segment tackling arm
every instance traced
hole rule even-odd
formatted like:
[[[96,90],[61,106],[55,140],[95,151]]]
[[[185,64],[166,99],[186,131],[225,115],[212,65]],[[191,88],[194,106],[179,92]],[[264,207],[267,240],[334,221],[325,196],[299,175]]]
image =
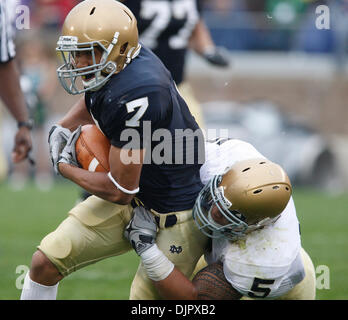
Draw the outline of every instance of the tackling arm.
[[[200,300],[239,300],[242,296],[239,292],[235,290],[227,280],[225,276],[223,271],[223,267],[222,263],[214,263],[209,265],[197,273],[192,281],[197,291],[197,298]]]
[[[130,242],[137,253],[141,258],[149,278],[151,279],[162,298],[170,300],[203,300],[240,299],[241,295],[231,286],[224,276],[222,264],[215,263],[208,266],[197,273],[192,282],[178,269],[174,265],[157,246],[155,242],[157,230],[157,226],[151,213],[141,206],[134,209],[134,215],[125,230],[125,236]]]
[[[221,263],[216,263],[209,265],[197,273],[192,282],[175,267],[168,277],[160,281],[154,281],[154,285],[160,294],[164,299],[179,300],[238,300],[243,296],[237,291],[236,291],[226,279],[223,271],[223,267]]]

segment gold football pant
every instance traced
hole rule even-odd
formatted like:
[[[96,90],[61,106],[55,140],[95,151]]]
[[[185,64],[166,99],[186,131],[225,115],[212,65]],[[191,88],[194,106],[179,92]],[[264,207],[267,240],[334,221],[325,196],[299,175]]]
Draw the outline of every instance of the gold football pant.
[[[316,296],[316,280],[315,269],[312,261],[310,257],[306,251],[302,247],[301,251],[301,255],[305,271],[305,278],[292,289],[287,293],[279,298],[279,300],[315,300]]]
[[[125,227],[132,217],[133,208],[129,205],[120,205],[109,202],[94,196],[93,195],[74,207],[69,213],[68,217],[60,224],[56,230],[46,236],[38,247],[57,268],[62,275],[66,276],[83,267],[109,257],[120,255],[132,249],[128,241],[123,235]],[[157,245],[166,255],[185,275],[190,276],[198,260],[203,253],[207,239],[196,227],[192,217],[192,210],[164,214],[152,213],[158,217],[159,230],[157,237]],[[130,298],[147,300],[160,298],[155,288],[140,265],[133,281],[131,291]],[[171,220],[166,217],[176,215],[176,223],[170,227],[166,227],[166,222]]]

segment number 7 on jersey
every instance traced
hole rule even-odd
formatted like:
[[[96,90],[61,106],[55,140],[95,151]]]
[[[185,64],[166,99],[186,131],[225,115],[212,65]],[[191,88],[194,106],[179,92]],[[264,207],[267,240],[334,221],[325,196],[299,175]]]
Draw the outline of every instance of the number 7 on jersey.
[[[126,103],[127,112],[129,113],[134,112],[135,108],[139,108],[139,109],[130,120],[126,120],[125,125],[128,127],[138,127],[140,123],[139,122],[140,119],[144,114],[149,105],[148,101],[148,97],[143,97]]]

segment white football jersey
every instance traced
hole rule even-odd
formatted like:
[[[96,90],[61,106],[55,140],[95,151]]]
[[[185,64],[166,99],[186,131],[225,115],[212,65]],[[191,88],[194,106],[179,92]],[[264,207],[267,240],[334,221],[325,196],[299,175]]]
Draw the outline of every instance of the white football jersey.
[[[231,242],[226,239],[213,239],[212,251],[207,257],[208,263],[219,261],[223,262],[224,273],[226,278],[237,291],[244,295],[254,298],[276,298],[286,293],[304,278],[304,269],[300,255],[301,243],[299,225],[292,197],[277,222],[248,234],[245,240],[240,240],[236,242]],[[256,158],[265,158],[249,143],[234,139],[226,141],[220,145],[213,143],[207,143],[206,150],[206,162],[201,169],[201,181],[206,184],[214,175],[223,173],[226,169],[238,161]]]

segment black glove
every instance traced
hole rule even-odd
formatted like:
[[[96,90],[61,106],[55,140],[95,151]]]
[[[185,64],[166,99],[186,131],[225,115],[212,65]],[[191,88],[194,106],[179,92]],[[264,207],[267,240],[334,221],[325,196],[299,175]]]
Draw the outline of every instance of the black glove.
[[[215,66],[224,67],[225,67],[229,66],[230,62],[226,53],[222,48],[216,47],[212,47],[214,48],[210,48],[203,52],[202,56],[211,64]]]

